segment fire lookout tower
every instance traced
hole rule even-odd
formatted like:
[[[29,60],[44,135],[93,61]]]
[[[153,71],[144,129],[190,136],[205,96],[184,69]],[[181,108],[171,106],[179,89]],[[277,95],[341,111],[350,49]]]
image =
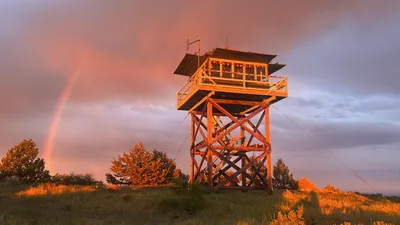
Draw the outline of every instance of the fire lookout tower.
[[[263,189],[272,191],[272,176],[269,107],[273,103],[288,97],[287,84],[287,77],[271,75],[286,65],[271,62],[277,55],[272,55],[238,51],[229,49],[217,48],[202,55],[186,54],[173,74],[187,76],[188,80],[183,87],[177,94],[177,109],[188,111],[191,117],[190,166],[190,182],[199,181],[214,190],[223,189]],[[264,128],[260,125],[264,122]]]

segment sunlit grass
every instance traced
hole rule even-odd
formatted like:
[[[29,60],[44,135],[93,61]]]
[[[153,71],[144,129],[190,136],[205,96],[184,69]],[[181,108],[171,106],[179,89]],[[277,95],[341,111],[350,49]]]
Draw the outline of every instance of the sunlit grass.
[[[393,219],[397,221],[400,216],[400,203],[389,202],[383,199],[381,200],[373,200],[351,192],[329,191],[323,189],[321,190],[317,190],[310,192],[290,191],[288,190],[282,193],[282,197],[283,201],[279,207],[282,212],[291,212],[294,208],[300,204],[305,204],[308,208],[309,212],[312,212],[314,218],[323,218],[330,219],[345,218],[343,219],[352,218],[361,219],[365,217],[374,218],[378,218]],[[383,224],[385,223],[377,221],[377,224]]]
[[[93,186],[73,186],[59,185],[48,183],[44,184],[41,184],[36,187],[29,187],[25,190],[16,193],[16,196],[20,197],[29,196],[36,196],[55,195],[59,195],[67,193],[91,192],[92,192],[96,190],[97,189]]]
[[[13,192],[8,187],[4,193],[0,185],[0,210],[0,224],[179,224],[205,224],[209,225],[218,224],[238,224],[242,225],[269,224],[273,221],[277,224],[372,224],[380,225],[399,224],[400,218],[400,203],[389,203],[383,200],[372,199],[353,193],[341,192],[333,188],[317,190],[311,192],[299,191],[282,191],[276,190],[272,196],[263,191],[250,191],[245,193],[238,191],[223,191],[204,195],[206,206],[192,215],[172,207],[159,209],[160,202],[178,198],[169,188],[140,188],[122,187],[114,185],[98,186],[70,186],[50,184],[43,184],[38,186],[15,188]]]

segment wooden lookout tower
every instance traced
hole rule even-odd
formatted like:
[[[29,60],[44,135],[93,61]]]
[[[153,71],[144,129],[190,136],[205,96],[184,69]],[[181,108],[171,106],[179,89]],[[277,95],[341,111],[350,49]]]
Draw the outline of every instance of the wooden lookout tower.
[[[188,111],[191,117],[190,168],[190,182],[199,181],[205,184],[210,188],[215,190],[222,189],[263,189],[272,191],[272,176],[269,107],[274,103],[288,96],[286,77],[271,75],[285,66],[278,63],[270,63],[277,56],[219,48],[217,48],[202,55],[186,54],[174,73],[189,77],[183,88],[177,94],[177,109]]]

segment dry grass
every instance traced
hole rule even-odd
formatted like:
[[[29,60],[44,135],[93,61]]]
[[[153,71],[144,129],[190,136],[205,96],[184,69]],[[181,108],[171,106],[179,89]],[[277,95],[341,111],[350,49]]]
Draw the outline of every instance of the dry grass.
[[[320,217],[331,218],[335,220],[342,218],[362,218],[367,215],[371,218],[396,218],[400,217],[400,203],[389,202],[382,200],[383,201],[372,200],[365,197],[364,196],[349,192],[348,193],[342,192],[334,188],[331,187],[311,192],[293,192],[286,190],[282,195],[284,201],[280,206],[280,210],[289,213],[299,204],[307,204],[309,209],[314,211],[314,217]],[[377,221],[373,224],[392,224],[382,221]]]
[[[44,184],[42,184],[36,187],[29,187],[25,190],[16,193],[16,196],[20,197],[31,196],[36,196],[55,195],[59,195],[67,193],[93,192],[97,189],[93,186],[73,186],[59,185],[48,183]]]
[[[343,193],[334,188],[330,187],[311,192],[295,191],[282,191],[276,190],[272,196],[262,191],[250,191],[245,193],[232,191],[224,191],[204,195],[206,207],[194,215],[178,212],[172,204],[165,213],[158,208],[159,203],[166,200],[173,200],[179,198],[168,188],[135,188],[112,185],[102,187],[88,186],[71,186],[48,184],[44,184],[36,187],[21,188],[0,186],[0,210],[0,224],[179,224],[238,224],[242,225],[269,224],[341,224],[345,225],[356,224],[370,224],[379,225],[400,224],[400,203],[391,203],[352,193]]]
[[[105,186],[108,191],[111,192],[116,192],[120,190],[120,186],[113,184],[109,184]]]

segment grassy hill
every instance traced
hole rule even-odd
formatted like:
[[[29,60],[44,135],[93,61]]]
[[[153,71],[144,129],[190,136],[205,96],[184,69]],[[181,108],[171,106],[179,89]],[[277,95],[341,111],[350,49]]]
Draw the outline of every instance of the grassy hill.
[[[272,196],[262,191],[251,191],[244,193],[237,191],[223,191],[216,193],[200,193],[198,198],[185,195],[177,195],[169,188],[144,188],[140,189],[128,188],[120,188],[113,186],[98,187],[90,186],[69,186],[46,184],[29,188],[19,185],[0,184],[0,224],[198,224],[215,225],[230,224],[238,225],[257,224],[268,224],[275,219],[274,224],[285,224],[285,218],[290,217],[292,221],[300,221],[304,220],[305,224],[400,224],[400,203],[394,201],[390,203],[372,196],[368,197],[352,193],[346,193],[335,191],[317,191],[313,192],[289,191],[275,191]],[[282,213],[278,218],[278,212]]]

